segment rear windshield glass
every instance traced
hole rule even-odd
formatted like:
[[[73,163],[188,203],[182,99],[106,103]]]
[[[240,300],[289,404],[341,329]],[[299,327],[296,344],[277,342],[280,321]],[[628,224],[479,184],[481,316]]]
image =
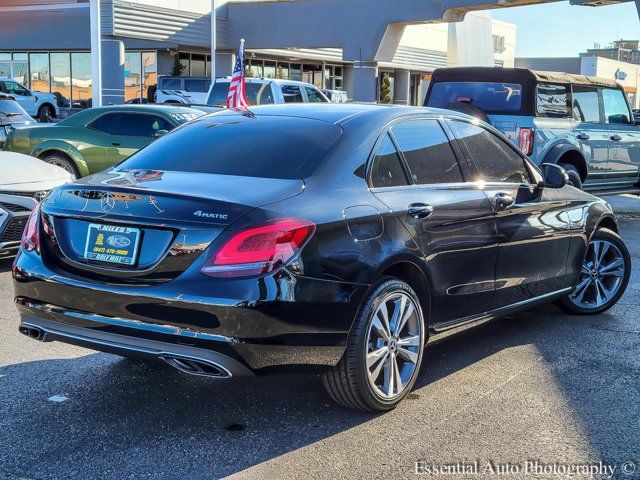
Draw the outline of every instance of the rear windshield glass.
[[[14,100],[6,98],[0,98],[0,125],[5,125],[18,122],[27,119],[31,119],[28,115]]]
[[[487,82],[438,82],[433,85],[428,101],[428,106],[442,108],[448,105],[460,102],[469,104],[480,108],[487,112],[515,112],[520,110],[522,102],[522,85],[513,83]]]
[[[206,117],[176,130],[141,150],[119,165],[119,169],[146,169],[285,179],[303,179],[311,176],[340,137],[341,129],[332,123],[302,118],[260,116],[253,118],[238,114]]]

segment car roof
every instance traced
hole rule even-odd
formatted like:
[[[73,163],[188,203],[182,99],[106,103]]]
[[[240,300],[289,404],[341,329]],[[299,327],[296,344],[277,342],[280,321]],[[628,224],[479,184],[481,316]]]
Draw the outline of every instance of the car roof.
[[[250,107],[250,113],[256,117],[265,116],[279,116],[305,118],[329,122],[340,125],[357,117],[368,117],[372,119],[378,116],[382,118],[392,118],[401,116],[422,114],[427,115],[455,115],[457,112],[433,108],[392,105],[349,103],[295,103],[290,104],[273,104]],[[211,115],[217,116],[240,115],[245,113],[235,110],[224,110]]]

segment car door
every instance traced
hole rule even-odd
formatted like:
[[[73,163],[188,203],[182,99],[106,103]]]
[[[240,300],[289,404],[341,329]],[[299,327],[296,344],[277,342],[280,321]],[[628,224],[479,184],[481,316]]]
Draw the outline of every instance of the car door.
[[[112,137],[112,150],[108,150],[113,154],[108,156],[107,161],[109,166],[127,158],[131,155],[152,142],[164,133],[171,131],[175,127],[161,116],[149,113],[125,112],[121,112]]]
[[[605,121],[608,128],[609,140],[609,156],[607,166],[607,180],[611,183],[616,182],[637,184],[640,168],[640,130],[635,124],[634,119],[623,91],[619,89],[603,88],[602,93]]]
[[[603,120],[602,106],[598,89],[595,87],[579,85],[572,85],[572,92],[573,129],[575,137],[580,145],[587,162],[588,178],[584,185],[604,183],[608,169],[610,135],[607,127]]]
[[[433,305],[431,305],[432,325],[442,326],[491,310],[494,305],[494,274],[497,252],[492,204],[477,185],[465,181],[466,169],[464,164],[460,164],[442,124],[437,119],[419,118],[394,124],[379,140],[371,171],[372,192],[391,209],[412,235],[418,245],[431,278]]]
[[[34,97],[28,89],[14,81],[5,81],[5,91],[16,100],[15,101],[29,114],[33,116],[37,115],[36,101],[36,97]]]
[[[567,203],[559,190],[540,187],[541,176],[511,143],[484,127],[461,119],[451,119],[450,125],[465,155],[472,163],[474,170],[473,179],[483,183],[483,189],[493,205],[499,245],[495,277],[497,299],[501,307],[507,306],[559,291],[571,284],[572,277],[567,271],[566,265],[572,234],[567,212]]]
[[[118,137],[118,128],[121,112],[113,111],[101,115],[87,125],[87,128],[93,130],[94,134],[91,140],[96,147],[101,149],[102,153],[99,160],[95,160],[88,166],[91,173],[103,170],[112,165],[121,158],[118,150],[120,141]]]

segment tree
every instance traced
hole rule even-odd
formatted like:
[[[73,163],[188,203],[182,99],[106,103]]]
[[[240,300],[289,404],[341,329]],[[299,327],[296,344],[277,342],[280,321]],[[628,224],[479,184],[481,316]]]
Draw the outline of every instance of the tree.
[[[390,104],[393,99],[391,92],[391,81],[388,73],[385,73],[382,78],[380,85],[380,103],[386,104]]]
[[[179,54],[175,53],[177,54],[174,57],[174,62],[171,74],[173,76],[181,76],[186,66],[181,63],[180,61]]]

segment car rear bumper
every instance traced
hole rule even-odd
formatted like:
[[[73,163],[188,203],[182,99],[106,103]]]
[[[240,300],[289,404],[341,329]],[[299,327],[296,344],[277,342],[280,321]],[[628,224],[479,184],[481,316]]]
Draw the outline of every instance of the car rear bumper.
[[[266,284],[252,290],[251,284],[261,283],[253,279],[236,293],[244,292],[235,299],[194,296],[189,293],[189,282],[178,279],[171,282],[171,297],[166,294],[170,284],[156,286],[112,285],[101,283],[90,283],[49,270],[36,255],[23,253],[18,257],[14,271],[15,300],[23,324],[41,329],[47,338],[129,356],[161,357],[168,354],[216,360],[212,357],[223,356],[221,365],[236,376],[250,372],[265,373],[275,367],[325,367],[337,364],[344,352],[348,335],[359,304],[368,286],[316,280],[288,275],[281,279],[268,278]],[[284,282],[286,286],[275,285],[279,281]]]

